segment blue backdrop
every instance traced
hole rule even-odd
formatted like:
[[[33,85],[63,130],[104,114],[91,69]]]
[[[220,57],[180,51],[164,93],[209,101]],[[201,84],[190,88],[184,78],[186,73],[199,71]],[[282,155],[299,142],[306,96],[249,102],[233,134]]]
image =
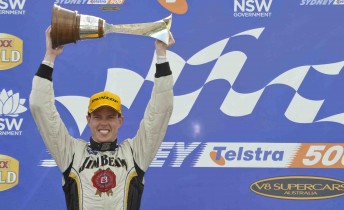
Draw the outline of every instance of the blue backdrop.
[[[62,176],[44,145],[30,113],[28,103],[32,79],[45,54],[45,30],[51,21],[52,7],[54,3],[73,11],[102,18],[112,24],[151,22],[173,15],[172,30],[176,44],[169,49],[168,56],[174,76],[175,107],[165,139],[145,178],[145,188],[141,209],[187,209],[208,210],[219,209],[248,210],[302,209],[325,210],[340,209],[344,204],[344,177],[342,170],[344,163],[344,93],[344,73],[343,19],[344,0],[294,0],[290,1],[272,0],[220,0],[214,1],[196,0],[125,1],[117,11],[106,11],[101,9],[107,1],[48,0],[42,1],[16,0],[0,0],[0,193],[1,209],[7,210],[66,209],[61,184]],[[125,120],[119,134],[119,140],[134,136],[149,97],[152,86],[151,75],[154,65],[154,39],[141,36],[109,34],[102,39],[86,40],[65,46],[63,54],[56,60],[53,78],[58,109],[72,136],[88,139],[91,133],[86,126],[85,113],[88,97],[94,93],[106,89],[121,93]],[[281,176],[281,181],[270,181]]]

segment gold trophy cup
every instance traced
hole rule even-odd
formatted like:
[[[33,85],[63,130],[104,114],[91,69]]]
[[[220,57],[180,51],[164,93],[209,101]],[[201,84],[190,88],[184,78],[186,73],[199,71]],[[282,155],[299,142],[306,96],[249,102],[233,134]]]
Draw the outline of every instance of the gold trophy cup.
[[[172,17],[171,15],[168,17],[159,21],[147,23],[126,24],[118,25],[114,25],[106,23],[106,21],[100,18],[94,16],[78,14],[78,11],[71,11],[54,4],[52,13],[51,34],[52,42],[52,46],[54,49],[59,46],[71,43],[75,43],[80,40],[89,39],[99,38],[103,37],[107,34],[112,33],[117,33],[138,35],[147,36],[160,40],[167,44],[169,40],[169,32],[171,27],[172,21]]]

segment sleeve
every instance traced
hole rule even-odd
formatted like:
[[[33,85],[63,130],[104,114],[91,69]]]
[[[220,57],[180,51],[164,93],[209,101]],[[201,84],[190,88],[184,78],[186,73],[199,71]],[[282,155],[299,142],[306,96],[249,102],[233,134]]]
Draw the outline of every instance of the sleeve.
[[[75,145],[77,141],[70,136],[56,109],[55,105],[55,101],[53,88],[52,77],[51,77],[53,69],[47,65],[41,64],[36,74],[33,79],[32,88],[30,96],[30,110],[41,135],[46,146],[62,172],[66,170],[72,161],[74,152]]]
[[[146,108],[143,119],[141,120],[139,128],[135,137],[130,142],[133,149],[134,160],[141,170],[146,171],[156,154],[164,138],[173,109],[173,82],[172,73],[170,69],[168,62],[160,64],[156,64],[157,71],[155,75],[154,84],[150,99]]]

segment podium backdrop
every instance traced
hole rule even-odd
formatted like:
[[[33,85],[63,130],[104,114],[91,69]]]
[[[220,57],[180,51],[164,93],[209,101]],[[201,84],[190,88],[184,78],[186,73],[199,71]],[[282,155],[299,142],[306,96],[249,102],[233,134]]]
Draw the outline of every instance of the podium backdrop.
[[[29,97],[32,79],[45,54],[45,30],[50,23],[53,4],[84,14],[100,17],[112,24],[152,22],[162,19],[172,14],[172,30],[176,43],[168,52],[168,58],[174,74],[174,109],[165,139],[145,176],[145,187],[141,208],[145,210],[275,210],[290,209],[335,210],[344,208],[344,200],[344,88],[344,0],[220,0],[212,1],[198,0],[120,1],[86,0],[0,0],[0,204],[2,210],[32,210],[43,209],[58,210],[66,208],[61,184],[62,176],[42,141],[29,110]],[[119,141],[134,136],[149,98],[155,69],[154,39],[135,35],[109,34],[100,39],[86,40],[65,46],[63,54],[56,59],[53,77],[56,105],[71,135],[78,138],[89,139],[91,134],[86,124],[86,109],[89,96],[98,91],[109,90],[120,94],[123,102],[124,124],[119,132]]]

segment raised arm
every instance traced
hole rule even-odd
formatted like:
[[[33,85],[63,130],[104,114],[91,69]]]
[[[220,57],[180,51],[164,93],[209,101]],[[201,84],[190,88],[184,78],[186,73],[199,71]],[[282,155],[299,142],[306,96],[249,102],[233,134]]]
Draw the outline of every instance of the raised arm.
[[[156,70],[153,89],[151,95],[138,131],[136,135],[131,142],[133,150],[135,162],[139,166],[141,170],[146,171],[156,154],[165,136],[165,135],[173,108],[173,79],[169,64],[166,58],[166,51],[175,42],[171,33],[170,35],[170,40],[168,45],[158,40],[155,43],[157,58]]]
[[[33,117],[45,144],[62,172],[66,170],[66,169],[72,161],[74,144],[73,138],[69,136],[68,132],[60,117],[60,116],[55,107],[55,100],[52,79],[53,68],[56,57],[62,53],[64,47],[59,47],[53,50],[51,46],[50,30],[51,30],[49,26],[46,31],[46,52],[43,61],[34,77],[30,97],[30,109]]]

